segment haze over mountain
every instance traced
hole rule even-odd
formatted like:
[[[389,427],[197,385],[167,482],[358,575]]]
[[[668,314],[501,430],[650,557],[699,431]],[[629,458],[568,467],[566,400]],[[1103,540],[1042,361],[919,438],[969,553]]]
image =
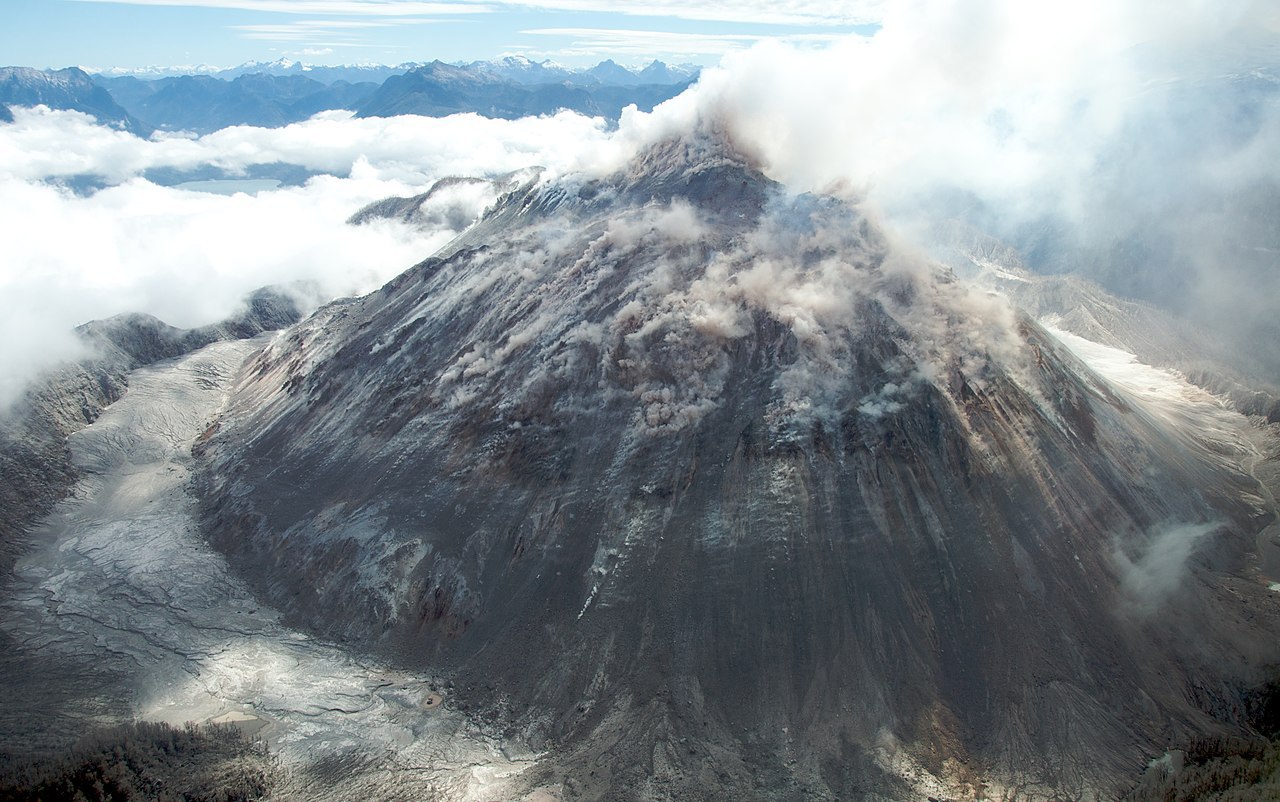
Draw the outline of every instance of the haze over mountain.
[[[671,84],[688,82],[696,78],[701,68],[692,64],[669,65],[655,58],[641,69],[628,69],[608,58],[593,67],[583,68],[568,67],[548,59],[537,61],[523,56],[509,55],[497,59],[460,62],[452,65],[474,71],[484,71],[494,76],[522,83],[547,83],[568,82],[580,84],[604,83],[629,84]],[[396,65],[366,64],[326,65],[311,64],[286,58],[268,62],[249,62],[230,68],[197,66],[89,69],[89,73],[104,79],[131,77],[147,80],[188,75],[204,75],[229,80],[248,74],[287,76],[300,75],[325,84],[341,80],[353,83],[371,82],[380,83],[387,78],[424,66],[430,62],[407,62]],[[600,73],[610,76],[611,81],[601,81]]]
[[[123,67],[91,68],[90,72],[98,78],[107,80],[123,77],[130,77],[145,81],[186,76],[207,76],[229,81],[246,74],[258,74],[280,76],[301,75],[324,84],[342,80],[352,83],[370,82],[379,83],[392,75],[400,74],[418,65],[410,63],[398,65],[375,64],[325,65],[314,65],[287,58],[271,61],[252,61],[229,68],[203,65],[127,68]]]

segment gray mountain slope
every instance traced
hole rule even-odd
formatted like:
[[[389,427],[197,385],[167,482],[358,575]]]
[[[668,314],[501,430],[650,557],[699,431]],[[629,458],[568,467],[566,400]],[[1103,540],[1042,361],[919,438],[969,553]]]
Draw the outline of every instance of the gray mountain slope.
[[[323,635],[455,674],[451,698],[486,723],[528,740],[546,756],[532,779],[589,799],[1097,798],[1109,796],[1172,738],[1238,730],[1242,696],[1277,660],[1273,632],[1280,606],[1253,567],[1255,535],[1274,519],[1216,407],[1186,411],[1199,425],[1173,425],[1150,400],[1110,385],[1033,322],[936,268],[894,252],[868,219],[836,199],[788,196],[715,138],[656,146],[609,180],[526,185],[451,246],[365,298],[326,306],[247,364],[220,430],[205,443],[205,524],[209,537],[274,606]]]

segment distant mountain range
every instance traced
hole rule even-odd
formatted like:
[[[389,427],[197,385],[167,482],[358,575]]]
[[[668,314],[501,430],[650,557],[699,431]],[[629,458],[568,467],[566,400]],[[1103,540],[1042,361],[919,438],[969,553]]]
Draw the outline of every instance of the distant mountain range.
[[[557,83],[631,85],[687,82],[696,79],[701,68],[692,64],[668,65],[656,59],[640,70],[628,69],[608,59],[590,68],[572,68],[547,60],[537,62],[522,56],[507,56],[499,59],[456,63],[451,65],[524,84]],[[131,77],[146,80],[184,76],[203,75],[229,80],[250,74],[285,76],[303,76],[325,84],[341,81],[353,83],[369,82],[380,83],[388,78],[425,66],[429,62],[406,62],[396,66],[368,64],[326,66],[310,65],[287,59],[279,59],[271,62],[250,62],[229,68],[198,66],[91,69],[85,70],[102,78]]]
[[[8,106],[26,106],[45,105],[51,108],[81,111],[92,115],[103,124],[144,136],[149,134],[152,128],[134,117],[116,101],[108,90],[94,83],[88,74],[78,68],[73,67],[60,70],[39,70],[23,67],[5,67],[0,69],[0,121],[13,121]]]
[[[627,76],[631,83],[622,84],[621,77],[609,84],[597,76],[595,82],[548,81],[544,83],[516,81],[491,64],[456,66],[436,61],[388,79],[354,109],[360,117],[380,117],[410,114],[441,116],[464,112],[473,112],[490,117],[510,119],[567,109],[589,115],[617,119],[623,107],[634,103],[644,111],[676,95],[691,83],[640,83],[640,76],[607,61]],[[608,78],[613,70],[599,64],[600,75]],[[534,64],[527,75],[548,68]]]
[[[679,93],[697,78],[699,68],[692,65],[671,66],[655,60],[641,70],[630,70],[608,59],[589,69],[572,69],[548,61],[536,62],[520,56],[463,64],[409,63],[395,67],[359,65],[328,67],[305,65],[294,61],[256,62],[230,69],[186,68],[177,74],[167,69],[109,70],[92,75],[76,67],[55,71],[18,67],[0,68],[0,123],[13,119],[7,107],[41,105],[90,113],[103,123],[144,136],[155,130],[184,130],[202,134],[233,125],[276,127],[303,120],[323,110],[345,109],[365,118],[409,114],[440,116],[471,111],[488,117],[511,118],[552,113],[564,109],[614,120],[631,103],[646,111]]]
[[[537,62],[518,56],[511,56],[496,60],[471,62],[460,66],[479,72],[488,72],[498,77],[526,84],[565,82],[582,86],[600,85],[623,86],[686,84],[696,79],[700,73],[700,67],[691,64],[671,65],[655,60],[640,70],[631,70],[611,60],[605,60],[591,68],[579,69],[565,67],[548,60]]]
[[[326,84],[341,80],[353,83],[366,82],[379,83],[392,75],[400,74],[419,65],[415,63],[407,63],[396,66],[386,65],[341,65],[335,66],[309,65],[287,59],[281,59],[268,62],[255,61],[228,68],[205,65],[161,67],[86,69],[97,77],[107,79],[127,77],[146,81],[186,76],[206,76],[226,80],[232,80],[244,75],[257,74],[280,76],[302,76]]]
[[[248,73],[229,80],[208,75],[187,75],[149,80],[128,76],[109,78],[98,76],[94,79],[124,106],[159,129],[206,133],[233,125],[276,127],[306,119],[318,112],[331,109],[352,109],[379,88],[376,82],[352,83],[340,80],[327,84],[302,75],[274,75],[262,73]]]

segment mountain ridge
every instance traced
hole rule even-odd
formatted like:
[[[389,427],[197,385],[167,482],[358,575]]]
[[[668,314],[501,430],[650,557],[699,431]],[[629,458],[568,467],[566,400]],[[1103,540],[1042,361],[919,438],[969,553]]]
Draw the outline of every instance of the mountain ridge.
[[[130,77],[151,79],[189,75],[208,75],[223,79],[232,79],[246,74],[303,75],[323,83],[339,80],[354,82],[369,80],[380,82],[388,77],[423,66],[427,62],[404,62],[397,65],[363,64],[331,65],[315,65],[281,57],[271,62],[252,61],[229,68],[206,66],[119,68],[98,69],[79,67],[87,73],[105,78]],[[453,66],[490,71],[502,77],[523,82],[538,82],[572,80],[597,80],[589,76],[591,70],[602,66],[576,68],[564,66],[549,59],[536,61],[517,54],[493,59],[454,62]],[[689,63],[670,65],[655,59],[639,70],[622,69],[639,82],[659,83],[653,78],[666,77],[666,82],[677,83],[696,78],[701,68]]]
[[[511,57],[499,60],[449,64],[439,61],[403,64],[396,68],[312,68],[287,60],[207,73],[163,75],[100,72],[92,76],[92,83],[108,92],[111,106],[120,110],[105,112],[105,122],[127,116],[134,131],[149,133],[152,128],[190,131],[202,134],[233,125],[276,127],[304,120],[321,111],[341,109],[354,111],[360,116],[390,116],[398,114],[437,116],[469,112],[491,117],[508,118],[554,113],[564,109],[616,121],[625,107],[634,104],[646,111],[684,90],[697,78],[697,70],[686,65],[670,66],[655,60],[637,73],[607,61],[607,70],[573,70],[551,63]],[[29,71],[51,81],[52,71]],[[73,107],[59,100],[54,108]]]
[[[45,105],[51,108],[73,110],[91,114],[103,124],[143,136],[150,135],[151,128],[137,119],[117,103],[107,91],[93,83],[89,76],[80,69],[73,67],[60,70],[39,70],[22,67],[2,67],[0,71],[0,107]],[[5,107],[4,121],[13,122],[12,113]]]
[[[167,130],[186,130],[202,134],[235,125],[278,127],[307,119],[318,112],[337,109],[352,110],[377,90],[377,85],[371,82],[353,84],[340,80],[325,84],[301,75],[278,76],[251,72],[228,80],[210,76],[182,76],[143,81],[130,77],[95,79],[139,117],[151,121],[159,128]]]
[[[565,81],[542,83],[525,83],[507,78],[497,72],[435,61],[390,78],[356,108],[357,116],[366,117],[392,116],[406,113],[438,116],[475,111],[483,116],[510,119],[565,110],[616,120],[625,106],[635,104],[645,111],[683,91],[689,82],[670,84],[612,84],[604,82],[581,84]]]

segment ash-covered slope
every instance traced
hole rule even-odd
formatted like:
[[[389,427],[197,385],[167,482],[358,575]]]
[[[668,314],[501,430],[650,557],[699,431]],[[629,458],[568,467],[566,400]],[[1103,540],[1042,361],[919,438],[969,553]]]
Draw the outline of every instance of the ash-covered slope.
[[[451,246],[366,298],[327,306],[249,362],[218,433],[207,442],[206,523],[211,540],[281,609],[323,634],[453,672],[452,703],[546,751],[539,780],[568,798],[898,798],[1000,796],[1041,798],[1108,793],[1170,738],[1229,729],[1243,689],[1273,660],[1277,601],[1247,564],[1254,532],[1272,519],[1237,463],[1241,446],[1211,413],[1201,426],[1182,426],[1100,379],[1035,324],[923,261],[897,251],[858,210],[831,198],[788,197],[728,147],[709,137],[654,146],[609,179],[528,183]]]
[[[66,495],[78,477],[66,446],[67,436],[93,422],[103,410],[126,392],[128,373],[133,369],[196,350],[214,341],[243,339],[296,322],[301,315],[292,299],[266,288],[249,295],[243,313],[219,323],[194,329],[176,329],[149,315],[127,314],[85,324],[76,330],[90,354],[83,359],[54,367],[12,410],[0,410],[0,473],[5,477],[0,489],[0,575],[6,574],[21,545],[26,528]]]

